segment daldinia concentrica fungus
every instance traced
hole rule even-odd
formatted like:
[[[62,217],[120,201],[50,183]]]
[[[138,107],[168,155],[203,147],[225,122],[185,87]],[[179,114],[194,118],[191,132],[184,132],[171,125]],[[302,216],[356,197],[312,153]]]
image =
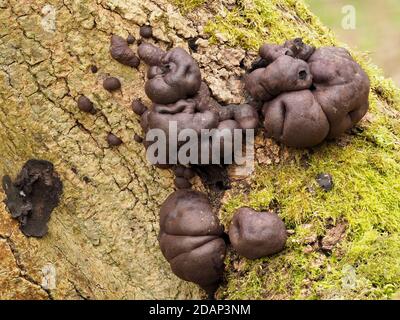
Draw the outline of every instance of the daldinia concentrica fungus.
[[[121,83],[118,78],[112,77],[108,77],[103,81],[103,85],[104,89],[105,89],[110,92],[117,90],[121,88]]]
[[[202,193],[190,190],[178,190],[169,196],[163,204],[160,211],[160,228],[159,241],[162,253],[169,263],[173,272],[179,277],[184,280],[196,283],[210,294],[214,293],[222,277],[224,266],[224,259],[226,247],[224,240],[222,239],[223,229],[214,213],[210,204],[206,196]]]
[[[77,102],[78,106],[79,109],[84,112],[91,113],[95,113],[95,109],[91,100],[85,96],[83,95],[79,97]]]
[[[3,177],[3,188],[7,196],[5,203],[13,218],[18,219],[20,224],[20,228],[24,235],[34,237],[43,237],[48,231],[47,223],[53,210],[58,206],[60,198],[62,194],[63,186],[58,174],[54,170],[53,164],[47,161],[39,160],[30,160],[23,166],[14,183],[9,176]]]
[[[334,138],[351,128],[362,119],[367,112],[369,107],[369,100],[370,82],[368,76],[354,60],[346,49],[331,47],[324,47],[316,50],[314,54],[308,60],[314,79],[313,83],[315,88],[313,94],[327,117],[330,124],[330,130],[327,138]]]
[[[140,62],[139,58],[136,55],[132,50],[133,49],[129,48],[127,40],[117,35],[113,35],[111,38],[110,52],[112,57],[116,60],[122,64],[135,68],[139,66]]]
[[[328,138],[334,138],[340,135],[360,121],[367,111],[369,106],[368,98],[370,87],[370,83],[367,75],[353,59],[346,49],[333,47],[325,47],[317,49],[303,43],[304,42],[299,38],[287,41],[283,46],[265,44],[259,50],[260,58],[265,61],[265,67],[257,68],[245,77],[245,88],[255,100],[264,102],[263,112],[265,117],[264,124],[267,135],[289,146],[298,147],[313,147]]]
[[[234,215],[229,230],[229,239],[234,249],[241,255],[249,259],[256,259],[275,254],[283,250],[287,239],[287,235],[285,225],[278,215],[272,212],[258,212],[250,208],[243,207],[237,210]]]
[[[148,44],[143,44],[139,46],[139,55],[146,63],[149,62],[151,67],[148,72],[148,79],[145,85],[145,91],[147,95],[154,103],[163,104],[170,104],[182,99],[193,97],[199,90],[201,83],[201,76],[199,67],[192,57],[182,48],[175,48],[164,54],[160,57],[161,51]]]
[[[271,137],[288,146],[297,147],[307,147],[317,145],[325,139],[329,131],[329,123],[326,116],[310,90],[304,90],[300,91],[292,92],[282,94],[273,100],[264,104],[263,113],[265,117],[264,122],[265,131],[267,137]]]

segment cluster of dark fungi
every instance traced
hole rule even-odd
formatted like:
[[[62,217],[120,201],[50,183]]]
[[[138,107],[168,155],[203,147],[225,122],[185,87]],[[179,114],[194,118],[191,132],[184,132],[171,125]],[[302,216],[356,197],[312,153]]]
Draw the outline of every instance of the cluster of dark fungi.
[[[131,36],[125,39],[115,35],[111,39],[110,53],[113,58],[127,66],[137,68],[142,60],[148,67],[144,91],[153,104],[148,109],[139,98],[132,102],[132,109],[140,118],[140,123],[145,135],[152,129],[158,129],[165,133],[167,143],[171,143],[170,123],[175,122],[177,133],[190,128],[198,137],[203,129],[213,129],[214,136],[222,147],[217,157],[223,162],[226,151],[232,152],[232,145],[225,143],[225,133],[235,130],[258,129],[261,119],[267,135],[288,146],[297,147],[312,147],[327,139],[335,138],[356,124],[367,113],[370,84],[366,74],[345,49],[333,47],[315,48],[305,44],[301,39],[290,40],[283,45],[264,44],[259,51],[260,57],[245,75],[245,88],[250,96],[247,104],[223,106],[214,99],[206,83],[202,81],[201,72],[195,60],[182,48],[176,48],[166,51],[152,44],[141,41],[136,55],[128,46],[136,40]],[[205,165],[200,159],[194,163],[181,163],[179,159],[167,157],[164,163],[151,163],[161,168],[174,169],[177,190],[166,199],[161,208],[159,241],[162,253],[169,263],[173,272],[182,279],[196,283],[212,297],[223,277],[224,261],[228,243],[240,255],[250,259],[256,259],[278,253],[284,249],[287,237],[285,225],[275,212],[258,212],[246,207],[238,209],[234,214],[229,230],[225,232],[208,197],[203,193],[192,190],[191,179],[199,172],[198,168]],[[92,103],[86,96],[81,96],[78,101],[79,110],[90,113],[97,112]],[[109,77],[102,84],[107,91],[120,90],[121,84],[117,78]],[[110,146],[117,146],[123,142],[110,132],[106,138]],[[152,38],[151,27],[143,26],[140,31],[142,38]],[[141,142],[148,149],[153,143],[135,134],[134,141]],[[7,179],[6,184],[10,194],[15,196],[15,201],[20,201]],[[199,155],[212,144],[202,144],[198,145]],[[182,147],[182,141],[176,140],[176,155]],[[23,213],[15,211],[14,215],[23,217]],[[209,149],[210,161],[213,154]],[[208,171],[211,177],[214,171]]]
[[[342,134],[361,120],[368,110],[370,85],[368,76],[353,59],[348,51],[342,48],[330,47],[315,48],[307,45],[300,39],[287,41],[284,45],[276,45],[264,44],[259,51],[260,58],[256,63],[252,72],[246,76],[245,83],[246,89],[254,99],[263,103],[264,128],[268,137],[272,137],[288,146],[297,147],[310,147],[320,144],[323,140],[335,138]]]
[[[152,129],[161,129],[169,139],[169,126],[172,121],[177,122],[177,131],[190,128],[199,136],[202,129],[216,129],[215,133],[225,149],[231,147],[222,144],[224,129],[233,130],[257,129],[259,122],[258,111],[250,104],[222,106],[213,98],[207,85],[202,81],[200,70],[195,60],[183,49],[175,48],[166,52],[149,43],[142,43],[138,49],[138,55],[148,66],[145,92],[153,103],[150,109],[146,108],[141,101],[135,100],[132,104],[133,111],[141,117],[141,125],[145,133]],[[197,284],[212,296],[219,284],[223,275],[226,246],[224,231],[210,202],[205,194],[191,189],[190,179],[194,177],[194,171],[189,167],[168,159],[166,164],[155,163],[158,167],[167,168],[174,164],[175,184],[179,190],[170,195],[161,207],[160,216],[160,231],[159,240],[162,253],[170,264],[172,270],[178,277]],[[269,212],[258,213],[249,208],[241,208],[235,215],[229,233],[233,248],[243,256],[253,259],[277,253],[283,249],[286,241],[286,230],[283,222],[275,213]],[[223,157],[225,150],[221,147],[219,157]],[[145,146],[149,147],[152,142],[144,141]],[[181,145],[177,142],[177,154]]]

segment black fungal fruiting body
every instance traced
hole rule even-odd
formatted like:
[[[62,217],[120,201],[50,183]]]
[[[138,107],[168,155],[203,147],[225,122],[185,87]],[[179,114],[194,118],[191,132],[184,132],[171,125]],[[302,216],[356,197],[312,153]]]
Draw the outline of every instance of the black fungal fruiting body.
[[[153,35],[152,27],[150,26],[145,25],[141,27],[140,28],[140,36],[144,38],[151,38]]]
[[[133,101],[131,105],[133,112],[140,116],[147,110],[146,106],[144,105],[140,99],[137,99]]]
[[[85,96],[83,95],[79,97],[78,100],[77,105],[78,103],[78,108],[82,111],[89,113],[93,113],[95,110],[92,101],[88,98]]]
[[[93,64],[90,68],[92,73],[97,73],[98,71],[98,67],[94,65]]]
[[[103,85],[104,89],[105,89],[110,92],[117,90],[121,88],[121,84],[118,78],[112,77],[108,77],[103,81]]]
[[[287,239],[287,235],[285,225],[278,215],[272,212],[258,212],[250,208],[245,207],[237,210],[234,214],[232,222],[229,229],[229,239],[234,249],[241,255],[249,259],[256,259],[275,254],[283,250]]]
[[[334,186],[333,179],[331,175],[326,173],[322,173],[317,175],[316,180],[320,187],[327,192],[332,190]]]
[[[126,40],[129,45],[134,44],[134,43],[136,40],[134,36],[130,34],[129,34]]]
[[[112,133],[109,133],[107,136],[107,141],[110,147],[111,146],[118,146],[122,144],[122,140],[118,137]]]
[[[5,203],[13,218],[17,219],[20,223],[20,228],[24,235],[35,237],[43,237],[48,231],[47,223],[54,208],[58,206],[63,188],[61,181],[54,169],[53,164],[47,161],[39,160],[29,160],[23,167],[14,182],[7,176],[3,177],[3,188],[7,196]]]
[[[116,60],[122,64],[135,68],[139,67],[140,61],[139,59],[136,55],[132,50],[133,49],[129,48],[127,40],[117,35],[113,35],[111,38],[110,51],[111,56]]]
[[[369,104],[368,98],[370,87],[368,76],[344,48],[326,47],[316,49],[303,43],[301,39],[295,39],[286,42],[283,46],[266,44],[261,47],[259,52],[261,59],[258,63],[259,67],[245,77],[245,86],[247,90],[254,99],[263,102],[264,125],[267,137],[271,137],[289,146],[298,147],[312,147],[327,139],[335,138],[354,126],[366,114]]]
[[[251,105],[231,105],[223,107],[212,98],[207,85],[201,81],[201,72],[196,62],[184,49],[176,48],[166,52],[151,44],[143,43],[138,47],[138,53],[140,57],[149,67],[147,74],[148,79],[145,85],[145,91],[154,104],[151,109],[143,113],[141,124],[145,132],[151,129],[162,129],[169,140],[169,124],[174,121],[177,125],[178,136],[183,129],[193,129],[200,137],[201,129],[215,129],[212,139],[231,150],[232,146],[222,144],[226,139],[225,134],[236,129],[255,129],[258,124],[258,113]],[[205,148],[210,148],[211,144],[200,145],[199,156]],[[187,185],[178,179],[178,186]],[[221,158],[225,151],[222,147],[220,152]],[[180,148],[182,142],[177,141],[176,145]],[[230,131],[221,131],[226,128]],[[209,152],[211,161],[212,153]]]
[[[184,280],[193,282],[197,284],[210,294],[215,291],[222,277],[224,267],[223,263],[226,249],[225,241],[221,238],[223,234],[223,229],[214,213],[206,196],[200,192],[189,190],[178,190],[169,196],[162,205],[160,212],[160,228],[159,241],[162,253],[170,264],[173,272],[179,277]]]

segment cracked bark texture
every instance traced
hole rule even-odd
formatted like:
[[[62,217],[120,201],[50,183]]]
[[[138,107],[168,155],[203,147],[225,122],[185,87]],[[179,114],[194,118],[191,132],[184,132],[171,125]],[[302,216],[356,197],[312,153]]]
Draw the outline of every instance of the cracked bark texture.
[[[135,98],[145,98],[143,89],[145,66],[141,65],[138,71],[122,65],[112,59],[109,53],[109,41],[112,33],[127,36],[129,32],[139,39],[139,27],[149,20],[155,27],[155,37],[162,38],[165,44],[178,45],[184,42],[183,36],[190,36],[191,27],[186,28],[186,22],[170,4],[158,1],[34,1],[30,2],[10,0],[0,2],[0,174],[9,174],[14,177],[26,161],[32,158],[43,159],[53,162],[64,184],[64,194],[59,207],[54,210],[49,225],[49,234],[43,239],[26,238],[21,233],[16,222],[12,220],[1,203],[0,208],[0,299],[149,299],[198,298],[202,295],[197,287],[180,280],[173,275],[158,246],[158,210],[161,203],[173,190],[172,174],[168,171],[158,170],[149,165],[145,158],[144,148],[133,140],[134,133],[142,135],[137,116],[130,110],[130,102]],[[76,99],[81,93],[91,98],[98,112],[94,116],[82,113],[76,108]],[[117,76],[122,81],[122,91],[110,94],[102,88],[102,80],[108,75]],[[44,269],[49,263],[56,270],[56,288],[47,288],[43,281]],[[105,141],[109,131],[121,137],[124,144],[117,148],[110,149]],[[173,22],[162,19],[169,9]],[[99,70],[96,74],[90,72],[91,65],[96,65]]]

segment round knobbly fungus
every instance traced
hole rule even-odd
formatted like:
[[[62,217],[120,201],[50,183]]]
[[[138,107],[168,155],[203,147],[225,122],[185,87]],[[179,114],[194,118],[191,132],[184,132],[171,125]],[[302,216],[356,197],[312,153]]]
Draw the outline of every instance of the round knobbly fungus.
[[[285,226],[283,222],[278,215],[272,212],[258,212],[250,208],[245,207],[237,210],[234,215],[229,230],[229,239],[234,249],[241,255],[249,259],[257,259],[275,254],[283,250],[287,239],[287,234]]]
[[[296,147],[312,147],[319,144],[326,139],[335,138],[352,128],[367,112],[369,105],[368,99],[370,88],[370,82],[368,76],[345,49],[333,47],[324,47],[317,49],[303,43],[302,39],[298,38],[293,40],[286,41],[283,46],[266,44],[260,48],[259,53],[263,62],[259,67],[245,76],[245,87],[254,100],[263,102],[264,124],[267,137],[271,137],[289,146]]]
[[[152,27],[147,25],[143,25],[145,26],[140,27],[140,36],[147,39],[152,37],[153,35]]]
[[[92,73],[97,73],[98,71],[98,67],[96,65],[92,65],[90,68]]]
[[[92,102],[90,99],[83,95],[82,95],[78,98],[77,105],[78,103],[78,107],[81,111],[89,113],[93,113],[94,111],[94,107]]]
[[[210,295],[214,293],[221,281],[224,267],[224,260],[226,249],[226,245],[222,237],[223,233],[223,229],[212,209],[206,195],[197,191],[185,189],[174,192],[166,199],[161,208],[160,213],[160,228],[159,241],[162,253],[169,263],[174,274],[184,280],[196,283],[206,291]]]
[[[122,144],[122,140],[118,137],[112,133],[109,133],[107,136],[107,141],[110,147],[111,146],[118,146]]]
[[[191,184],[188,179],[187,179],[184,177],[176,177],[174,181],[174,183],[178,190],[179,189],[190,189],[192,185]]]
[[[141,99],[135,99],[132,103],[131,105],[133,112],[140,116],[147,110],[146,106],[142,103]]]
[[[117,90],[121,88],[121,84],[119,79],[114,77],[108,77],[103,81],[103,85],[104,89],[105,89],[110,92]]]
[[[126,40],[129,45],[134,44],[134,43],[136,40],[134,36],[130,34],[129,34]]]
[[[134,136],[134,141],[138,143],[142,143],[143,142],[143,138],[140,136],[136,134]]]

